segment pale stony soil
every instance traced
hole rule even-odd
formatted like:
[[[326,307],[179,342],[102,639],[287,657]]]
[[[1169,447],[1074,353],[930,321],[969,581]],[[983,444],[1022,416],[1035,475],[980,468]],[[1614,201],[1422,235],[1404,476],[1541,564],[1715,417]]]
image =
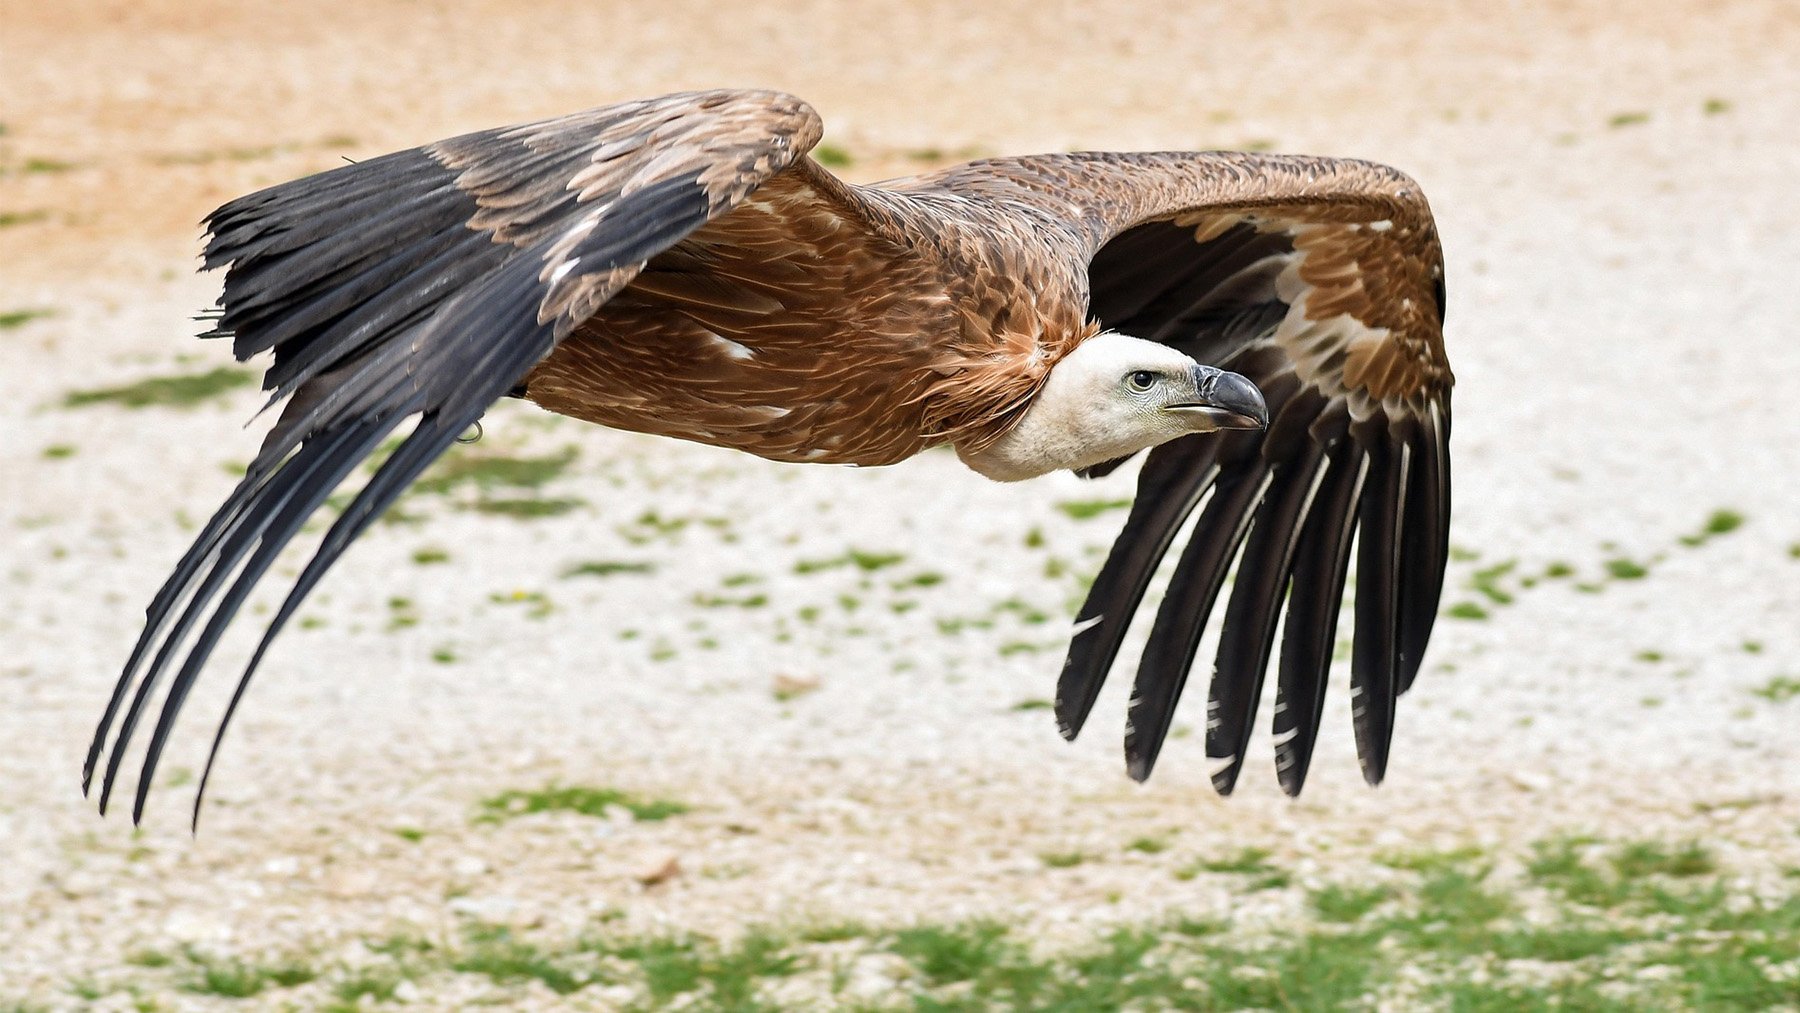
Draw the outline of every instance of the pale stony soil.
[[[1799,372],[1799,14],[1791,4],[1508,5],[1451,20],[1431,4],[1221,6],[1171,17],[1162,5],[902,4],[774,4],[729,14],[713,3],[461,4],[0,3],[0,216],[0,311],[53,311],[0,331],[0,595],[0,1000],[79,1008],[69,982],[115,979],[134,947],[327,952],[406,926],[439,933],[470,919],[574,930],[599,915],[729,937],[750,924],[1006,917],[1056,940],[1176,911],[1279,923],[1305,918],[1300,886],[1361,879],[1384,850],[1477,845],[1505,857],[1554,832],[1708,841],[1747,883],[1775,883],[1800,861],[1800,702],[1754,693],[1800,673],[1800,407],[1785,388]],[[456,132],[664,90],[730,84],[784,87],[813,101],[858,180],[909,172],[963,152],[1254,145],[1379,158],[1413,171],[1434,199],[1447,250],[1457,402],[1457,561],[1446,603],[1484,601],[1488,620],[1446,619],[1401,717],[1388,784],[1371,792],[1356,773],[1342,688],[1305,798],[1287,801],[1260,759],[1232,800],[1210,793],[1199,735],[1173,741],[1149,786],[1126,781],[1117,752],[1125,689],[1113,685],[1081,742],[1061,744],[1045,710],[1015,707],[1051,696],[1064,623],[1123,515],[1073,520],[1056,503],[1128,497],[1131,478],[992,486],[940,453],[880,472],[794,467],[593,429],[516,406],[491,413],[478,453],[579,454],[541,494],[585,501],[565,515],[529,521],[465,510],[473,491],[407,501],[420,523],[378,526],[337,570],[265,666],[227,745],[198,837],[186,832],[191,784],[245,638],[233,642],[197,695],[141,831],[94,815],[75,783],[89,732],[158,583],[260,438],[247,389],[192,410],[62,407],[66,392],[213,368],[227,352],[189,339],[215,282],[191,276],[198,216],[244,189]],[[602,786],[689,803],[692,813],[655,824],[554,815],[476,824],[481,798],[553,783]],[[1171,870],[1249,845],[1269,849],[1299,885],[1251,895]],[[1721,508],[1743,515],[1742,527],[1692,548],[1678,542]],[[854,550],[905,557],[880,569],[796,567]],[[1505,606],[1468,589],[1478,570],[1511,560]],[[562,578],[587,561],[648,562],[650,574]],[[637,879],[673,856],[682,873],[652,888]],[[1617,558],[1649,566],[1639,580],[1605,576]],[[1520,586],[1560,560],[1578,575]],[[1144,835],[1172,842],[1160,855],[1125,850]],[[1051,869],[1042,856],[1079,852],[1099,858]],[[819,688],[778,700],[782,677]],[[172,1007],[224,1002],[171,991]]]

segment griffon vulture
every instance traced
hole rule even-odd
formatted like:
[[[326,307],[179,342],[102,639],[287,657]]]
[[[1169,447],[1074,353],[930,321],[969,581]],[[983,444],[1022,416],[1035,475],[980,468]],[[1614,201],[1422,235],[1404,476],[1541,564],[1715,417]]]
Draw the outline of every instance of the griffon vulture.
[[[138,779],[134,820],[188,690],[250,591],[325,498],[404,421],[415,425],[335,521],[273,617],[228,706],[206,768],[267,646],[343,550],[497,399],[510,394],[588,422],[742,450],[777,461],[883,466],[946,443],[976,472],[1006,482],[1064,469],[1099,473],[1148,448],[1131,513],[1080,614],[1057,691],[1056,714],[1065,737],[1079,732],[1158,564],[1198,508],[1136,673],[1125,743],[1130,775],[1148,777],[1229,568],[1236,562],[1208,700],[1207,746],[1220,792],[1233,788],[1285,601],[1274,730],[1281,787],[1299,792],[1313,751],[1353,539],[1357,546],[1351,694],[1363,775],[1378,783],[1386,766],[1396,697],[1411,685],[1433,625],[1448,548],[1450,373],[1441,342],[1444,294],[1439,240],[1419,185],[1397,170],[1360,161],[1233,152],[1060,154],[988,159],[877,186],[848,186],[807,156],[823,129],[809,105],[774,91],[713,91],[664,96],[458,137],[285,183],[229,202],[207,217],[206,269],[227,266],[216,326],[240,359],[272,351],[264,385],[287,404],[246,474],[157,593],[87,755],[84,789],[111,742],[100,794],[102,812],[157,683],[172,674]]]

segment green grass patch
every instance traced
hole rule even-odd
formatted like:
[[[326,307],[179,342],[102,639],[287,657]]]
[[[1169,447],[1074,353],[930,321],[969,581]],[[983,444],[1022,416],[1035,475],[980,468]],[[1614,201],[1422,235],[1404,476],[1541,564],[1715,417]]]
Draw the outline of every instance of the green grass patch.
[[[589,979],[566,967],[536,943],[516,938],[510,928],[493,926],[475,926],[468,930],[469,947],[450,962],[450,969],[457,972],[483,975],[498,983],[539,982],[558,995],[567,995],[583,988]]]
[[[64,399],[64,407],[82,407],[109,403],[128,408],[163,407],[188,408],[212,401],[236,389],[253,385],[256,379],[251,371],[230,367],[220,367],[205,373],[150,378],[126,385],[71,392]]]
[[[408,628],[415,626],[421,621],[413,601],[407,598],[395,596],[388,600],[389,617],[387,626],[389,630]]]
[[[1202,1008],[1230,1009],[1335,1010],[1352,1007],[1388,969],[1377,957],[1377,940],[1368,934],[1333,934],[1317,933],[1284,940],[1265,951],[1235,954],[1223,948],[1214,950],[1204,978],[1210,1003]],[[1253,968],[1234,962],[1231,957],[1254,962]]]
[[[1621,580],[1633,580],[1645,578],[1650,572],[1646,565],[1627,558],[1620,557],[1606,560],[1603,567],[1611,578]]]
[[[1445,924],[1452,926],[1485,925],[1514,911],[1514,903],[1510,897],[1487,888],[1486,883],[1491,871],[1490,866],[1471,868],[1454,868],[1438,870],[1425,876],[1419,891],[1420,915],[1426,925]]]
[[[1530,879],[1541,885],[1559,892],[1572,902],[1592,907],[1610,909],[1624,904],[1631,895],[1630,886],[1607,874],[1589,858],[1595,847],[1593,839],[1581,836],[1562,836],[1537,842],[1533,846],[1533,856],[1527,865],[1527,874]]]
[[[802,575],[849,567],[865,572],[872,572],[903,563],[907,556],[901,553],[863,551],[853,548],[838,556],[819,559],[801,560],[794,563],[793,572]]]
[[[586,500],[574,497],[556,498],[516,498],[496,499],[482,498],[471,506],[477,512],[521,519],[536,519],[563,515],[586,505]]]
[[[1288,873],[1268,861],[1271,854],[1267,849],[1256,847],[1246,847],[1231,855],[1220,858],[1198,859],[1176,870],[1174,874],[1178,879],[1191,880],[1203,872],[1250,876],[1257,877],[1254,886],[1259,889],[1279,888],[1288,884]]]
[[[533,619],[544,619],[555,612],[555,603],[542,591],[529,591],[518,589],[508,593],[494,593],[489,596],[489,601],[495,604],[524,606],[526,617]]]
[[[1629,111],[1615,114],[1608,119],[1607,124],[1611,129],[1644,124],[1650,120],[1650,113],[1642,111]]]
[[[1613,868],[1622,879],[1636,879],[1656,875],[1687,878],[1711,873],[1717,871],[1717,863],[1709,849],[1697,841],[1688,841],[1672,847],[1657,841],[1638,841],[1621,845],[1611,857]]]
[[[361,969],[338,981],[332,986],[332,994],[340,1001],[357,1008],[365,996],[378,1003],[394,1000],[401,983],[407,979],[398,968]]]
[[[49,211],[40,209],[29,210],[31,211],[13,212],[0,211],[0,228],[29,224],[45,221],[49,218]]]
[[[1487,598],[1496,605],[1511,604],[1515,599],[1513,594],[1500,586],[1503,579],[1516,569],[1518,560],[1509,559],[1492,565],[1478,569],[1472,574],[1470,583],[1473,590]]]
[[[659,1006],[667,1004],[674,998],[698,990],[703,982],[703,962],[700,952],[700,941],[691,936],[665,936],[617,941],[602,940],[590,942],[589,949],[637,964],[642,975],[653,1003]]]
[[[1704,845],[1694,840],[1673,845],[1649,840],[1620,843],[1609,849],[1600,848],[1591,837],[1565,836],[1536,842],[1526,873],[1532,881],[1556,891],[1575,904],[1598,909],[1640,911],[1658,909],[1674,897],[1664,884],[1672,880],[1687,880],[1717,872],[1716,859]]]
[[[1779,675],[1772,678],[1762,685],[1750,690],[1753,694],[1775,703],[1784,703],[1800,696],[1800,679],[1784,675]]]
[[[1358,921],[1392,897],[1395,892],[1393,888],[1385,885],[1377,885],[1364,887],[1340,884],[1332,884],[1312,892],[1309,897],[1310,904],[1319,917],[1329,922],[1350,923]]]
[[[1051,868],[1070,868],[1087,862],[1088,856],[1078,850],[1071,851],[1056,851],[1040,853],[1038,857],[1045,866]]]
[[[1128,499],[1119,499],[1098,500],[1062,501],[1055,504],[1056,508],[1067,516],[1078,521],[1091,519],[1107,512],[1129,508],[1133,500]]]
[[[657,511],[653,509],[644,512],[634,519],[630,526],[618,528],[620,535],[634,545],[642,545],[659,538],[672,539],[688,527],[690,519],[686,517],[664,517]]]
[[[795,936],[800,941],[810,943],[835,943],[878,935],[877,931],[861,921],[846,920],[824,922],[807,925],[797,930]]]
[[[1697,547],[1716,537],[1735,531],[1745,523],[1745,516],[1738,512],[1728,509],[1718,509],[1711,513],[1698,532],[1679,537],[1681,544],[1691,547]]]
[[[1490,618],[1488,610],[1478,603],[1471,601],[1463,601],[1454,604],[1447,609],[1445,613],[1449,617],[1463,620],[1478,621]]]
[[[698,592],[691,599],[696,606],[707,608],[736,608],[749,609],[765,607],[769,601],[767,594],[758,593],[747,595],[721,595]]]
[[[953,925],[923,925],[901,930],[895,934],[890,950],[910,962],[932,985],[971,981],[990,975],[995,969],[1018,962],[1022,957],[1022,947],[1008,938],[1011,928],[999,922],[988,920],[975,920]]]
[[[265,964],[218,956],[191,950],[187,955],[190,972],[180,987],[192,993],[238,999],[253,997],[272,987],[289,988],[308,983],[319,975],[310,965],[291,959]]]
[[[802,969],[801,959],[792,951],[800,939],[754,927],[731,947],[694,935],[674,935],[628,938],[589,937],[581,944],[584,951],[635,964],[654,1008],[663,1008],[683,996],[694,994],[702,1001],[682,1004],[687,1008],[714,1010],[757,1010],[770,1008],[756,1002],[755,993],[760,979],[792,975]]]
[[[602,578],[628,574],[650,574],[656,571],[655,563],[639,561],[620,561],[602,560],[585,562],[567,568],[560,573],[561,578],[592,577]]]
[[[56,444],[45,447],[41,452],[42,458],[53,460],[70,458],[76,454],[77,450],[76,446],[65,444]]]
[[[1618,925],[1601,924],[1595,925],[1571,924],[1501,931],[1491,937],[1489,952],[1502,959],[1513,960],[1529,960],[1565,963],[1583,960],[1602,955],[1639,941],[1646,934],[1641,930]]]
[[[480,801],[477,822],[496,822],[520,816],[546,812],[571,812],[587,816],[604,818],[609,807],[618,806],[628,811],[639,821],[658,821],[690,811],[690,807],[678,801],[640,798],[618,789],[553,785],[539,790],[508,790]]]
[[[1485,854],[1480,848],[1468,846],[1450,849],[1384,852],[1374,857],[1377,863],[1391,868],[1424,873],[1431,873],[1463,867],[1481,861]]]
[[[499,488],[538,488],[563,474],[579,454],[574,447],[566,447],[554,454],[537,457],[518,457],[495,454],[465,453],[448,457],[435,466],[412,487],[416,490],[429,493],[447,493],[469,484],[484,490]]]
[[[1744,525],[1744,516],[1733,509],[1716,509],[1706,520],[1706,526],[1703,530],[1707,534],[1722,534],[1731,533]]]
[[[854,160],[852,155],[843,147],[829,143],[822,143],[815,146],[810,153],[815,160],[822,165],[833,168],[844,168],[853,164]]]
[[[33,321],[52,317],[56,315],[56,311],[47,309],[28,308],[17,310],[0,312],[0,330],[6,330],[20,327]],[[1,219],[0,225],[6,224]]]
[[[1213,860],[1203,860],[1198,863],[1203,870],[1219,873],[1257,873],[1267,871],[1273,867],[1267,861],[1271,853],[1266,849],[1255,847],[1246,847],[1229,857]]]

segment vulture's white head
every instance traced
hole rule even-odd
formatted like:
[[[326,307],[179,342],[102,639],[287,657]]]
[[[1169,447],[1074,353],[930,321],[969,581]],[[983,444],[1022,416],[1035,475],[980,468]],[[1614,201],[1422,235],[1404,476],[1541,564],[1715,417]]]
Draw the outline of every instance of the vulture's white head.
[[[1014,481],[1035,477],[1055,470],[1084,468],[1150,448],[1188,434],[1228,429],[1257,429],[1267,425],[1267,408],[1259,390],[1246,377],[1202,364],[1167,345],[1105,331],[1084,341],[1054,366],[1020,422],[1002,438],[974,453],[958,447],[958,454],[970,468],[995,481]]]

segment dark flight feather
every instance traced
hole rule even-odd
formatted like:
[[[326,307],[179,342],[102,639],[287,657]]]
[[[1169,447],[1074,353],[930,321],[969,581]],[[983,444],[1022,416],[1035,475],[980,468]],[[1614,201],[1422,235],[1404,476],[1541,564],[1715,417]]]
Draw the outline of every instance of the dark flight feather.
[[[1332,659],[1366,460],[1348,439],[1339,439],[1327,451],[1326,470],[1295,551],[1278,670],[1276,706],[1272,724],[1278,782],[1287,795],[1299,795],[1309,769],[1319,729]]]
[[[1370,427],[1352,432],[1370,462],[1370,477],[1364,489],[1357,543],[1357,574],[1351,673],[1352,719],[1364,777],[1371,784],[1379,784],[1385,775],[1399,685],[1400,664],[1398,631],[1401,572],[1400,552],[1408,471],[1405,445],[1396,445],[1388,432]]]
[[[759,180],[786,167],[817,139],[818,125],[810,110],[783,96],[739,94],[694,114],[723,128],[685,162],[673,163],[644,148],[640,119],[667,126],[669,100],[622,106],[576,116],[583,130],[551,132],[558,143],[545,147],[543,124],[489,131],[352,165],[232,201],[208,218],[207,266],[229,265],[217,324],[241,357],[273,349],[276,360],[264,380],[278,398],[295,395],[242,482],[203,530],[151,604],[143,632],[105,710],[83,769],[84,790],[91,784],[116,722],[100,790],[102,812],[111,800],[127,748],[165,674],[175,670],[139,773],[132,818],[139,819],[160,757],[197,676],[256,584],[325,499],[410,415],[420,422],[337,518],[275,615],[242,676],[208,758],[208,775],[227,724],[270,643],[324,573],[363,530],[496,399],[509,393],[570,329],[657,255],[742,199]],[[637,140],[617,150],[635,152],[579,195],[562,185],[620,134]],[[533,184],[532,171],[553,171],[549,201],[511,218],[492,209]]]
[[[1196,525],[1197,534],[1186,545],[1158,611],[1140,662],[1127,715],[1125,746],[1128,774],[1139,782],[1149,777],[1169,728],[1206,624],[1233,559],[1247,531],[1269,479],[1269,468],[1254,456],[1240,467],[1227,467],[1214,484],[1213,492]]]
[[[1069,740],[1078,735],[1096,700],[1154,571],[1182,526],[1211,486],[1216,473],[1217,441],[1190,439],[1173,443],[1148,459],[1139,477],[1139,494],[1133,501],[1125,526],[1093,584],[1075,622],[1076,630],[1056,689],[1055,712],[1062,735]]]
[[[1208,707],[1207,756],[1228,761],[1211,776],[1220,794],[1230,794],[1240,771],[1275,634],[1281,600],[1287,594],[1296,545],[1315,490],[1323,448],[1314,444],[1300,458],[1277,466],[1263,506],[1256,516],[1241,557],[1237,577],[1223,618]]]

